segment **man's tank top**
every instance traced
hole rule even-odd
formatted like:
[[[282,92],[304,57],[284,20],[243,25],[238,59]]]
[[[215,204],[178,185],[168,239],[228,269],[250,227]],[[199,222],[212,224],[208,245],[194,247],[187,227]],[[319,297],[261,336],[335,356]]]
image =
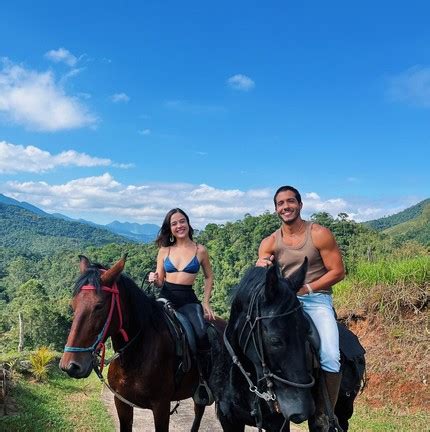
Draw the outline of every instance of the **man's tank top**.
[[[325,267],[319,251],[314,245],[312,240],[311,231],[313,223],[308,221],[304,221],[305,225],[305,237],[301,244],[294,246],[289,246],[284,243],[281,229],[278,229],[275,233],[275,259],[284,277],[288,277],[302,265],[305,257],[308,257],[308,267],[304,283],[310,283],[318,279],[328,272]],[[332,293],[331,287],[330,289],[317,292],[324,293]]]

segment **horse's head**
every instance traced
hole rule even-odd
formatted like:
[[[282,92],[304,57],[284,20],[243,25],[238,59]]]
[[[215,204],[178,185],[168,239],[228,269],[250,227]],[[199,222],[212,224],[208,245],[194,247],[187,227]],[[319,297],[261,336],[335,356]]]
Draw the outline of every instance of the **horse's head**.
[[[74,378],[85,378],[91,373],[95,355],[104,349],[104,342],[111,335],[122,329],[122,314],[119,299],[119,293],[116,282],[124,268],[126,256],[121,259],[108,270],[104,269],[97,265],[92,265],[85,256],[80,256],[80,269],[81,275],[76,283],[74,295],[72,302],[73,320],[71,328],[60,364],[60,368]]]
[[[315,409],[311,393],[314,381],[308,370],[306,358],[306,335],[309,328],[295,293],[303,286],[307,265],[307,258],[302,265],[291,277],[285,279],[280,276],[278,268],[274,266],[268,270],[257,268],[252,269],[242,282],[234,301],[233,308],[238,300],[242,303],[239,307],[241,318],[235,322],[235,341],[248,363],[252,363],[257,382],[254,383],[260,393],[265,394],[272,412],[281,412],[286,419],[299,423],[310,417]],[[248,292],[245,296],[247,276],[255,287],[248,286]]]

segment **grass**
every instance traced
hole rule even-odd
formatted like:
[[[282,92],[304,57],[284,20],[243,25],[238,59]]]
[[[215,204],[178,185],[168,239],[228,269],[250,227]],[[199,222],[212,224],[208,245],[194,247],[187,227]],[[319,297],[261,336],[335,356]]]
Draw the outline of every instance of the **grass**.
[[[430,414],[423,412],[403,414],[387,407],[379,409],[369,407],[359,402],[356,402],[353,415],[349,422],[349,427],[348,432],[418,432],[430,431]],[[307,422],[296,426],[303,432],[308,431]]]
[[[391,409],[388,407],[380,409],[373,409],[358,403],[356,407],[355,412],[350,422],[349,432],[396,432],[401,431],[403,432],[430,431],[430,414],[424,412],[403,414]]]
[[[357,264],[355,271],[344,280],[335,286],[335,299],[336,307],[352,311],[364,310],[378,314],[392,321],[398,321],[401,313],[408,310],[416,313],[428,304],[430,295],[429,291],[430,281],[430,256],[421,256],[419,257],[402,259],[382,260],[375,262],[364,261]]]
[[[59,431],[66,432],[80,431],[85,432],[110,432],[114,431],[113,421],[107,412],[100,397],[101,385],[94,373],[88,379],[75,380],[68,377],[56,368],[52,368],[49,373],[47,382],[42,384],[29,379],[21,378],[15,383],[11,395],[17,405],[17,413],[6,416],[0,418],[0,430],[11,432]]]

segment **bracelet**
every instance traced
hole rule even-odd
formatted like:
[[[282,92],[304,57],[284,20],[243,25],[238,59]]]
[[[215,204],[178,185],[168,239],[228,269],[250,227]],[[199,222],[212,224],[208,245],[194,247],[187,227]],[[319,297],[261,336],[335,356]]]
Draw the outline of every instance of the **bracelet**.
[[[313,293],[314,292],[309,283],[308,283],[304,285],[306,286],[304,287],[306,287],[308,291],[308,295]]]

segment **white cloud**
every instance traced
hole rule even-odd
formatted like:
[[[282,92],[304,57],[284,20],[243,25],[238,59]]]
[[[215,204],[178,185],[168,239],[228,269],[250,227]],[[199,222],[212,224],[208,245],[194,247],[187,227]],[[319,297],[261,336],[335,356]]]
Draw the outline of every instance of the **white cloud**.
[[[46,53],[45,52],[45,57],[50,60],[56,63],[58,63],[62,62],[66,64],[71,67],[75,66],[78,61],[78,58],[71,53],[71,52],[64,48],[60,48],[57,50],[51,50]]]
[[[10,181],[0,186],[0,191],[16,199],[29,201],[49,212],[58,212],[67,214],[73,217],[110,221],[116,219],[160,223],[169,209],[179,206],[189,213],[193,223],[197,227],[201,227],[210,222],[221,223],[242,218],[247,213],[258,215],[271,207],[271,196],[261,195],[261,191],[247,191],[219,189],[206,185],[196,185],[184,183],[175,183],[169,184],[157,183],[140,185],[128,184],[121,184],[109,173],[100,176],[81,178],[62,184],[56,184],[52,185],[42,181],[37,182],[33,181],[28,182]]]
[[[151,134],[151,130],[149,129],[142,129],[144,130],[139,130],[138,133],[140,135],[147,136]]]
[[[116,93],[111,96],[111,99],[114,103],[125,102],[125,103],[129,101],[130,99],[130,98],[126,93],[120,92],[122,93]]]
[[[55,155],[34,146],[29,146],[15,145],[4,141],[0,141],[0,173],[11,173],[24,172],[39,173],[48,171],[60,167],[72,166],[81,167],[112,166],[122,168],[128,168],[133,165],[127,164],[114,164],[110,159],[94,157],[88,155],[84,153],[79,153],[73,150],[64,151]]]
[[[392,77],[388,81],[389,85],[388,90],[388,95],[392,100],[404,102],[409,104],[424,107],[430,107],[430,67],[414,66],[402,73]]]
[[[247,91],[252,90],[255,86],[255,82],[249,77],[245,75],[241,74],[237,74],[227,79],[227,82],[230,87],[236,90]]]
[[[240,199],[245,193],[239,190],[223,190],[212,187],[205,184],[202,184],[197,187],[191,191],[188,199],[192,201],[202,202],[203,201],[210,201],[227,202],[231,201],[235,199]]]
[[[52,71],[37,72],[12,63],[6,59],[2,59],[2,67],[0,71],[0,112],[7,120],[34,130],[51,132],[56,131],[83,127],[95,124],[97,120],[80,101],[77,97],[67,95],[61,84],[56,82]]]
[[[305,196],[307,199],[312,200],[320,200],[320,198],[318,194],[314,192],[309,192],[311,193],[306,193]]]
[[[122,184],[109,173],[98,176],[76,179],[63,184],[52,185],[45,182],[28,182],[10,181],[0,185],[0,192],[19,200],[31,202],[49,212],[59,212],[76,218],[80,217],[104,223],[117,219],[125,221],[147,222],[160,224],[168,210],[177,207],[184,209],[189,215],[193,226],[201,228],[210,223],[222,223],[242,219],[245,214],[257,215],[274,211],[272,195],[275,191],[268,188],[251,190],[223,189],[204,184],[199,185],[184,183]],[[303,193],[304,205],[302,213],[305,219],[315,212],[325,211],[336,217],[340,212],[344,212],[357,221],[369,220],[401,211],[406,206],[393,208],[392,203],[384,208],[383,205],[376,206],[371,202],[363,202],[357,203],[336,197],[323,200],[315,192]]]

